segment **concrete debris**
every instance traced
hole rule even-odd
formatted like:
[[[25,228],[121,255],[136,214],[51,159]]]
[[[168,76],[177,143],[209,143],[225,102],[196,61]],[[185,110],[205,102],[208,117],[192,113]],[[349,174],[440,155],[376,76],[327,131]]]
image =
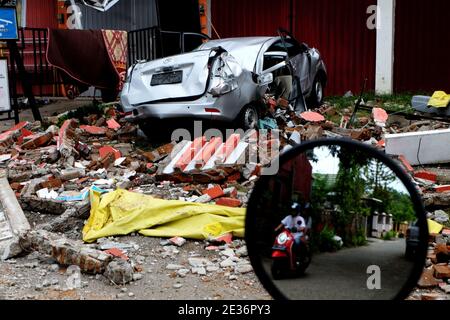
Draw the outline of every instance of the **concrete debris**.
[[[425,290],[437,290],[437,296],[423,294],[422,299],[440,299],[442,294],[448,293],[450,229],[449,219],[450,205],[450,156],[441,145],[448,145],[450,123],[436,119],[412,120],[404,115],[388,113],[374,102],[366,114],[357,114],[355,121],[351,121],[352,111],[326,104],[315,110],[297,113],[287,100],[267,94],[262,101],[267,110],[262,110],[260,128],[244,134],[235,133],[225,137],[196,137],[178,142],[168,141],[154,146],[138,138],[136,125],[127,122],[124,114],[113,106],[106,106],[99,112],[71,119],[66,115],[45,119],[43,123],[22,122],[0,134],[0,168],[4,169],[7,188],[0,187],[0,254],[3,259],[14,257],[24,249],[31,252],[27,257],[40,257],[26,262],[26,270],[40,270],[41,260],[52,260],[42,273],[64,273],[64,268],[68,266],[65,276],[74,290],[84,287],[77,279],[77,273],[95,274],[119,286],[162,272],[179,281],[167,287],[182,291],[188,288],[182,281],[197,277],[203,281],[216,277],[238,284],[253,275],[245,242],[227,234],[199,243],[176,237],[164,240],[146,253],[133,241],[116,238],[104,238],[91,245],[82,244],[80,231],[90,212],[90,193],[106,194],[117,189],[124,189],[161,199],[212,204],[233,207],[246,207],[252,190],[262,171],[279,155],[306,141],[329,137],[354,139],[369,144],[390,155],[404,168],[419,188],[432,221],[445,225],[440,235],[433,235],[426,269],[419,283],[419,288]],[[36,293],[62,285],[62,281],[56,282],[51,275],[32,285]],[[7,198],[17,201],[11,207],[2,200],[4,189],[8,192]],[[122,296],[134,297],[135,293],[128,291],[120,292]],[[23,212],[33,223],[33,231]],[[40,219],[48,215],[52,219]]]
[[[122,260],[115,260],[108,264],[106,268],[105,276],[116,285],[123,285],[133,281],[133,275],[134,271],[130,263],[126,261]]]

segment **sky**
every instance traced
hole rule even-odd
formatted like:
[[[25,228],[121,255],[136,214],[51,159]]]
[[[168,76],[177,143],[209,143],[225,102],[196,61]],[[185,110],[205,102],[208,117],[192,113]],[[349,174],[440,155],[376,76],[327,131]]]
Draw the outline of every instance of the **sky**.
[[[313,168],[313,174],[332,174],[334,175],[338,173],[339,169],[339,160],[337,157],[333,157],[330,153],[329,148],[324,146],[315,149],[314,151],[315,157],[320,160],[317,162],[310,162]],[[390,188],[394,189],[402,193],[409,193],[398,177],[395,181],[390,184]]]

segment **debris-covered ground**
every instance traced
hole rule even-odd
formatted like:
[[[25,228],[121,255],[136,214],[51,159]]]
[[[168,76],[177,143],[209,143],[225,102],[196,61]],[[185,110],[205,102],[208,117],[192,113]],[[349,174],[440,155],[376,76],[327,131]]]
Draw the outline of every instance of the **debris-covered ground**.
[[[244,241],[227,233],[204,240],[187,240],[181,237],[145,237],[136,233],[122,237],[101,238],[91,244],[83,243],[83,228],[91,210],[90,191],[104,194],[117,189],[123,189],[160,199],[221,206],[234,209],[245,208],[254,185],[263,168],[278,154],[303,141],[329,137],[346,137],[370,144],[382,150],[390,147],[389,142],[407,133],[425,134],[450,127],[449,120],[423,115],[415,115],[406,105],[394,108],[391,101],[369,101],[352,117],[354,103],[330,102],[316,110],[300,114],[294,112],[287,102],[266,96],[267,110],[259,125],[263,132],[249,132],[243,137],[234,135],[222,140],[199,137],[193,141],[169,141],[156,145],[150,144],[135,125],[128,123],[116,105],[85,106],[71,112],[56,111],[55,115],[46,114],[44,122],[23,121],[18,125],[5,128],[0,136],[0,165],[30,225],[30,231],[20,235],[18,241],[23,254],[0,263],[0,298],[13,299],[187,299],[271,299],[259,283],[250,266]],[[430,218],[441,225],[439,233],[432,236],[426,270],[417,290],[411,294],[411,299],[446,299],[450,297],[449,239],[450,183],[450,165],[428,165],[427,159],[411,164],[402,153],[395,150],[393,158],[411,175],[421,192]],[[3,212],[0,216],[0,244],[9,248],[3,254],[3,259],[12,253],[8,246],[12,234]],[[249,151],[257,154],[253,161],[241,161]]]

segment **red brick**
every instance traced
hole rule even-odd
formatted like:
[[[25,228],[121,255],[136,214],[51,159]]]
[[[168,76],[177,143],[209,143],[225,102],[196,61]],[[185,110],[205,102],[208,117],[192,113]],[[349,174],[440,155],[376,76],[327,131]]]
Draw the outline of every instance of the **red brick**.
[[[439,193],[443,193],[448,192],[450,191],[450,185],[442,185],[444,186],[439,186],[435,187],[435,191]]]
[[[222,235],[213,239],[213,242],[224,243],[228,244],[232,242],[233,241],[233,237],[232,233],[226,233]]]
[[[101,158],[105,158],[108,153],[112,153],[114,155],[115,159],[116,160],[120,158],[122,156],[120,151],[110,146],[105,146],[99,149],[99,153]]]
[[[221,198],[216,201],[216,205],[226,206],[229,207],[240,207],[242,203],[241,202],[239,199],[230,198],[224,197],[225,198]]]
[[[434,268],[435,271],[434,276],[438,279],[446,279],[450,278],[450,267],[447,265],[435,265]]]
[[[25,186],[20,183],[16,182],[13,183],[11,183],[10,186],[13,190],[17,191],[21,191],[24,187]]]
[[[398,158],[404,167],[408,172],[413,172],[414,170],[410,163],[408,161],[405,157],[404,155],[399,155]]]
[[[81,129],[92,135],[105,135],[107,130],[108,129],[100,127],[92,126],[83,125],[79,127],[81,128]]]
[[[120,258],[127,261],[129,260],[129,257],[121,250],[117,248],[112,248],[110,249],[105,251],[105,253],[109,254],[115,257]]]
[[[53,133],[47,133],[45,134],[37,135],[33,137],[22,145],[21,146],[22,149],[27,150],[36,149],[47,144],[51,141],[53,137]]]
[[[438,280],[434,278],[434,275],[432,270],[425,269],[418,283],[418,287],[422,289],[428,289],[436,287],[438,284]]]
[[[62,181],[63,180],[59,179],[52,178],[48,180],[40,184],[42,188],[55,189],[60,188],[62,185]]]
[[[235,173],[228,176],[227,179],[228,182],[236,182],[241,179],[241,173],[239,172],[235,172]]]
[[[308,111],[301,114],[300,117],[306,121],[311,122],[321,122],[325,121],[325,117],[320,114],[315,112]]]
[[[388,113],[383,109],[381,108],[374,108],[372,112],[372,115],[375,121],[379,123],[386,123],[389,117]]]
[[[114,153],[109,152],[109,153],[106,154],[106,156],[100,159],[100,162],[103,168],[107,169],[113,165],[116,159],[115,158]]]
[[[115,119],[111,119],[107,121],[108,128],[113,130],[117,130],[117,129],[121,128],[121,126]]]
[[[217,199],[218,198],[224,196],[224,194],[223,189],[219,186],[218,185],[204,191],[204,194],[208,194],[211,198],[211,200]]]
[[[437,176],[435,173],[426,171],[418,171],[414,173],[414,177],[421,179],[427,180],[429,181],[436,182],[437,180]]]
[[[33,132],[30,131],[24,128],[25,129],[21,129],[21,134],[18,138],[18,143],[21,144],[23,143],[25,137],[29,137],[29,136],[33,135]]]

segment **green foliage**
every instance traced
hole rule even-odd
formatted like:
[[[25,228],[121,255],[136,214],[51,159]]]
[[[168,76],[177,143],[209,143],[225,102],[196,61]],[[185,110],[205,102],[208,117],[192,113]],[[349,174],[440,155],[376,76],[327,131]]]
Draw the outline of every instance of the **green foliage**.
[[[334,240],[335,235],[336,235],[334,231],[326,225],[320,233],[319,235],[318,242],[318,247],[321,252],[334,252],[340,249],[340,246],[338,242]]]
[[[336,181],[337,204],[339,205],[340,209],[338,216],[338,223],[343,227],[352,223],[355,217],[364,210],[361,200],[364,196],[366,188],[366,183],[361,174],[361,168],[367,164],[367,157],[362,151],[343,149],[337,152],[340,160],[340,166]]]
[[[396,232],[391,230],[392,231],[387,232],[384,236],[383,239],[386,241],[388,241],[396,238],[397,237],[397,233]]]
[[[364,230],[358,230],[353,236],[352,235],[351,244],[356,247],[363,246],[367,245],[367,241],[366,236],[364,232]]]
[[[416,214],[411,200],[409,195],[401,193],[395,190],[390,190],[390,196],[387,202],[387,212],[393,215],[394,222],[410,222],[416,220]]]
[[[69,119],[76,119],[81,122],[83,122],[83,118],[92,114],[103,115],[105,105],[93,104],[89,104],[76,109],[69,112],[64,116],[59,119],[59,121],[58,126],[61,127],[64,122]]]
[[[372,92],[366,92],[363,96],[364,102],[372,101],[376,101],[380,103],[381,107],[385,108],[388,111],[397,112],[414,113],[411,105],[412,96],[421,94],[426,95],[432,95],[428,92],[405,93],[393,95],[377,95]],[[359,97],[359,93],[353,93],[358,96],[355,96],[346,98],[342,96],[327,97],[326,101],[332,105],[336,106],[338,109],[349,108],[354,108],[355,102]]]

